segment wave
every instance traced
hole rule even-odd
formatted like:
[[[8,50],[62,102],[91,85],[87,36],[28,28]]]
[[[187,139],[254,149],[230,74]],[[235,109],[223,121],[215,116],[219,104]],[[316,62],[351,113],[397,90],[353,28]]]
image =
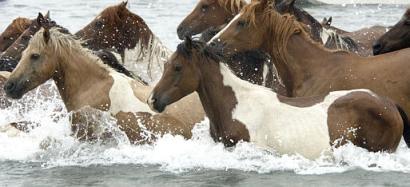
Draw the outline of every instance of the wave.
[[[312,161],[297,155],[278,155],[273,152],[261,149],[250,143],[242,142],[232,148],[226,148],[220,143],[215,143],[209,136],[209,120],[204,120],[193,129],[193,139],[186,140],[180,136],[165,135],[152,144],[140,145],[131,145],[115,125],[115,120],[107,113],[101,120],[101,126],[110,127],[115,133],[114,139],[108,141],[102,140],[94,142],[80,142],[70,136],[70,126],[68,113],[60,108],[64,106],[60,99],[54,91],[55,95],[45,99],[36,94],[30,97],[26,97],[22,101],[13,101],[12,107],[0,111],[0,124],[22,118],[42,124],[28,133],[13,137],[0,132],[0,163],[10,161],[26,163],[31,162],[39,163],[46,168],[69,166],[77,166],[86,167],[94,165],[102,165],[106,166],[122,164],[134,164],[144,166],[159,166],[160,170],[176,173],[187,172],[199,170],[238,170],[250,172],[267,173],[278,171],[288,171],[303,175],[335,173],[340,173],[360,168],[369,171],[393,171],[410,173],[410,149],[402,142],[396,153],[372,153],[349,144],[334,150],[334,152]],[[55,90],[55,85],[50,87]]]

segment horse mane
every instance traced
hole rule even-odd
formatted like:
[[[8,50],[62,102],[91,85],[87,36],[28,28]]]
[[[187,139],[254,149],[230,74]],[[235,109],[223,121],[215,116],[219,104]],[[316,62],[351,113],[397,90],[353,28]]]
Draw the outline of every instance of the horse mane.
[[[261,16],[261,22],[268,25],[268,31],[271,37],[272,50],[270,53],[273,61],[279,62],[284,64],[288,64],[287,61],[288,54],[287,49],[287,45],[291,36],[296,34],[301,35],[305,39],[310,42],[314,44],[319,48],[326,51],[333,52],[341,52],[334,50],[329,50],[319,43],[315,41],[310,37],[305,28],[303,24],[298,22],[294,16],[287,14],[282,15],[278,13],[273,4],[262,8],[263,12]],[[257,10],[260,6],[260,1],[253,1],[243,8],[241,13],[243,17],[256,27],[256,20]]]
[[[91,63],[94,63],[103,69],[107,73],[114,71],[118,72],[119,71],[126,70],[118,61],[114,61],[107,64],[105,64],[102,58],[97,55],[91,50],[87,48],[82,46],[82,41],[77,39],[76,40],[76,36],[66,32],[66,30],[58,27],[52,27],[49,31],[49,39],[46,43],[43,36],[46,29],[41,28],[33,37],[30,41],[29,46],[34,46],[40,49],[44,48],[48,46],[51,47],[50,51],[55,54],[59,54],[63,59],[69,59],[71,55],[75,54],[81,54],[91,59]],[[137,81],[139,81],[144,84],[147,84],[138,77],[135,77]]]
[[[223,7],[229,12],[236,15],[237,14],[238,14],[243,7],[247,4],[244,0],[217,0],[217,2],[219,5],[219,6]]]
[[[30,19],[26,18],[19,17],[15,19],[14,19],[12,23],[12,26],[16,28],[19,32],[24,32],[27,28],[32,22]]]

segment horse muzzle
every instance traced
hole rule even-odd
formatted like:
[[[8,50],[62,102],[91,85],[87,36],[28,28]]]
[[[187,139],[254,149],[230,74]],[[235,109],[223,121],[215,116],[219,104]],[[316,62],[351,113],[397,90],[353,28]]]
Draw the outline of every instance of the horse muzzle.
[[[14,99],[21,99],[25,92],[23,87],[18,84],[17,81],[9,80],[5,82],[4,89],[4,90],[7,96],[8,97]]]
[[[158,113],[162,113],[165,109],[167,105],[166,99],[163,97],[159,97],[154,93],[152,93],[149,97],[147,101],[148,104],[151,109],[152,110]]]
[[[180,40],[184,40],[186,36],[187,37],[191,37],[193,34],[191,30],[186,27],[182,26],[179,26],[177,29],[177,33],[178,37]]]

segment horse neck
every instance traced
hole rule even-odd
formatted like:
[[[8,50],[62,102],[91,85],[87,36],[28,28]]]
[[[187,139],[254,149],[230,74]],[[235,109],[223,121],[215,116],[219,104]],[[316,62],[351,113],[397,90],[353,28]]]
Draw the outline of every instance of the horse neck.
[[[291,94],[288,96],[295,96],[295,90],[303,85],[310,80],[317,79],[316,81],[325,78],[330,78],[332,70],[339,67],[348,65],[352,63],[351,61],[352,55],[347,52],[343,51],[333,52],[325,49],[304,36],[300,34],[295,34],[290,37],[286,47],[287,55],[287,62],[283,63],[280,67],[285,66],[289,77],[291,77],[292,82],[285,82],[286,86]],[[324,77],[320,77],[327,73],[330,75]]]
[[[231,124],[232,120],[232,110],[236,104],[235,95],[230,87],[226,87],[223,82],[224,78],[222,74],[221,69],[228,69],[225,65],[214,62],[199,62],[198,65],[201,69],[201,77],[200,84],[197,91],[200,98],[202,104],[207,115],[211,122],[211,133],[215,139],[215,137],[224,137],[224,134]],[[230,72],[234,76],[234,75]]]
[[[321,37],[321,33],[323,28],[321,24],[312,16],[303,10],[299,8],[295,7],[293,7],[293,15],[296,17],[297,21],[301,22],[308,26],[310,30],[309,29],[309,33],[312,39],[317,42],[322,42]]]
[[[103,81],[110,78],[109,71],[100,65],[96,63],[96,59],[94,59],[77,50],[74,48],[68,57],[57,56],[58,63],[55,74],[53,78],[57,86],[61,96],[65,104],[68,111],[71,111],[82,107],[84,106],[78,106],[79,103],[75,101],[77,96],[82,94],[82,93],[96,84],[104,83],[107,81]]]

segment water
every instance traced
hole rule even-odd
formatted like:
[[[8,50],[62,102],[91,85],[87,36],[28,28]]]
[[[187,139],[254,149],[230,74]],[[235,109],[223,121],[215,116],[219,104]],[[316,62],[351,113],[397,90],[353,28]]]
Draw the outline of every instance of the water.
[[[410,169],[410,151],[402,142],[396,154],[381,153],[370,153],[362,149],[349,145],[336,149],[333,155],[310,161],[298,156],[281,156],[260,149],[249,143],[241,143],[234,148],[227,149],[211,140],[208,133],[208,121],[204,121],[193,130],[194,136],[193,140],[185,140],[180,137],[166,136],[152,145],[130,145],[120,132],[112,142],[80,143],[70,136],[68,116],[58,95],[44,97],[38,91],[32,93],[22,101],[13,103],[13,107],[0,111],[0,125],[10,121],[26,119],[37,122],[42,125],[29,133],[16,137],[10,137],[0,132],[0,186],[68,186],[72,185],[97,186],[243,186],[331,186],[408,186]],[[0,2],[0,29],[4,29],[11,20],[17,16],[35,17],[38,11],[51,10],[52,17],[60,24],[75,32],[94,18],[105,7],[119,2],[116,1],[78,0],[64,1],[60,0],[35,2],[27,0]],[[320,20],[325,16],[333,16],[333,24],[349,31],[377,24],[389,26],[394,24],[401,16],[406,8],[402,5],[328,5],[326,6],[313,6],[305,9]],[[176,27],[183,17],[190,12],[196,0],[140,0],[130,2],[130,9],[144,18],[154,33],[173,50],[177,44]],[[107,117],[101,121],[101,125],[109,126],[115,130],[113,118]],[[56,91],[52,86],[51,91]],[[44,90],[50,89],[46,86]],[[41,144],[45,149],[40,148]]]

